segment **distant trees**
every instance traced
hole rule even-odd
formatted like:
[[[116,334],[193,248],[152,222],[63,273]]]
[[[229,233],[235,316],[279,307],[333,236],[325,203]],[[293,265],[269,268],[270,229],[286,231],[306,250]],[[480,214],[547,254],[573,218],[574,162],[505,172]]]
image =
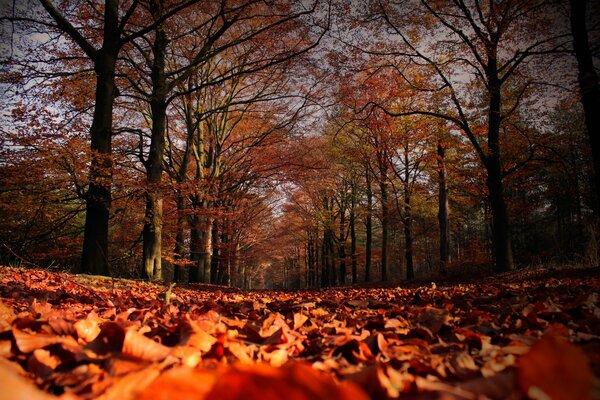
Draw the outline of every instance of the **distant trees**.
[[[519,265],[544,262],[593,262],[596,246],[589,228],[594,191],[590,176],[594,136],[588,119],[594,84],[593,45],[585,44],[581,4],[570,4],[571,28],[560,4],[541,1],[465,2],[396,1],[349,5],[336,11],[337,3],[243,0],[210,2],[153,0],[91,2],[39,0],[39,10],[4,9],[1,32],[12,45],[3,47],[0,86],[7,111],[1,115],[0,254],[3,260],[47,264],[56,260],[74,267],[82,254],[77,270],[99,274],[141,276],[151,279],[227,284],[248,287],[314,287],[451,274],[469,268],[501,272]],[[572,93],[578,80],[570,72],[578,59],[581,70],[578,88],[583,97],[583,113]],[[51,243],[59,243],[64,252],[51,251]]]

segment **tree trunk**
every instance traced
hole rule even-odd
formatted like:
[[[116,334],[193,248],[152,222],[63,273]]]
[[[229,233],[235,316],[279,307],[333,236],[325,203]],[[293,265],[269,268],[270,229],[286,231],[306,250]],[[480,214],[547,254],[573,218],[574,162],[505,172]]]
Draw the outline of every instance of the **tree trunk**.
[[[340,267],[339,272],[340,276],[339,279],[339,283],[343,285],[346,283],[346,276],[347,272],[346,268],[346,264],[345,235],[345,209],[342,208],[340,211],[339,236],[338,251]]]
[[[90,130],[92,159],[89,172],[89,185],[86,197],[86,214],[82,254],[80,272],[105,276],[109,276],[108,253],[108,240],[109,218],[111,203],[112,169],[112,114],[116,89],[115,82],[115,71],[116,51],[113,55],[105,51],[96,65],[96,90],[95,105],[92,125]]]
[[[356,238],[356,228],[355,224],[356,220],[355,211],[355,190],[353,186],[352,202],[350,211],[349,222],[350,226],[351,248],[351,260],[352,280],[352,284],[356,284],[358,281],[357,258],[356,249],[357,249]]]
[[[150,102],[152,117],[151,139],[149,153],[146,163],[147,182],[146,195],[146,207],[143,231],[143,269],[144,277],[153,280],[162,279],[162,224],[163,226],[161,184],[162,178],[166,128],[167,90],[165,68],[165,56],[168,40],[163,29],[159,26],[156,30],[155,40],[152,47],[153,59],[151,70],[152,92]],[[153,13],[155,21],[161,16],[161,3],[159,0]]]
[[[438,165],[438,212],[439,234],[439,272],[443,274],[446,273],[450,255],[450,242],[448,194],[447,181],[447,175],[445,159],[445,143],[440,139],[437,144],[437,153],[438,157],[437,161]]]
[[[367,207],[367,212],[365,226],[366,231],[365,256],[365,282],[369,282],[371,279],[372,246],[372,216],[373,204],[372,193],[371,176],[367,166],[366,175],[366,185]]]
[[[386,282],[387,278],[387,259],[388,239],[389,221],[387,183],[385,182],[386,176],[382,171],[379,184],[380,188],[381,204],[381,220],[382,226],[381,249],[381,280]]]
[[[190,238],[190,259],[195,264],[190,267],[189,283],[209,283],[210,278],[211,256],[211,227],[212,223],[211,218],[206,217],[202,217],[195,215],[192,220]]]
[[[182,282],[183,278],[182,267],[180,263],[184,258],[185,248],[185,238],[184,227],[185,223],[184,206],[184,196],[179,192],[176,197],[177,216],[174,256],[175,260],[174,267],[174,282]]]
[[[328,238],[329,230],[324,226],[322,243],[321,258],[322,267],[321,272],[321,287],[325,287],[329,286],[329,262],[328,264],[329,254],[328,245],[329,241]]]
[[[219,232],[219,225],[218,220],[219,219],[215,218],[212,224],[211,230],[212,250],[211,262],[210,273],[210,282],[214,284],[218,284],[222,283],[223,273],[220,269]]]
[[[73,39],[92,61],[96,77],[95,100],[92,124],[90,130],[92,160],[89,171],[89,186],[85,197],[86,205],[86,215],[80,268],[80,272],[102,275],[109,275],[108,250],[108,233],[111,202],[112,170],[112,124],[114,100],[118,93],[115,83],[115,66],[121,44],[120,37],[122,30],[119,25],[119,0],[105,0],[104,5],[104,17],[102,29],[102,47],[97,50],[84,37],[48,0],[39,0],[41,4],[55,22],[57,27]]]
[[[404,223],[405,245],[406,273],[406,278],[410,280],[414,279],[415,275],[414,271],[413,250],[412,222],[411,199],[410,193],[406,187],[404,198],[405,205],[404,210]]]
[[[492,215],[493,254],[495,259],[494,272],[502,272],[512,270],[513,266],[512,248],[510,235],[508,214],[504,198],[502,180],[500,170],[499,160],[495,160],[488,157],[488,173],[487,184],[489,192],[490,204]]]
[[[571,29],[573,37],[573,45],[578,65],[578,78],[582,103],[584,110],[586,126],[591,147],[594,167],[595,197],[595,210],[597,215],[600,214],[599,210],[600,196],[600,83],[595,69],[593,64],[592,53],[590,48],[586,26],[586,0],[570,0],[571,8]]]
[[[489,101],[488,130],[488,152],[484,162],[487,172],[487,183],[489,194],[493,225],[492,230],[494,260],[495,258],[494,272],[501,272],[513,270],[513,261],[508,212],[504,196],[504,191],[502,179],[502,171],[500,155],[500,141],[499,137],[501,122],[501,83],[498,77],[497,62],[494,53],[488,57],[488,67],[486,72],[488,81]]]
[[[406,272],[406,276],[408,280],[414,279],[415,275],[414,271],[413,250],[412,214],[411,203],[411,191],[410,180],[411,176],[409,166],[409,149],[407,144],[404,150],[404,163],[405,167],[404,174],[404,223],[405,245]]]

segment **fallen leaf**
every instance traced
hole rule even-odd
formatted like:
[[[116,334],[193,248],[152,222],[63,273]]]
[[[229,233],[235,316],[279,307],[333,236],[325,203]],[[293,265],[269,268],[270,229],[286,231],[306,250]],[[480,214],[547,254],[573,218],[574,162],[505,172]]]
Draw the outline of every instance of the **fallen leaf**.
[[[122,351],[124,354],[139,358],[139,359],[154,362],[158,362],[163,360],[170,354],[171,350],[170,348],[158,343],[142,334],[129,328],[125,334]]]
[[[520,358],[518,364],[518,381],[523,394],[533,399],[540,400],[544,399],[561,400],[586,400],[591,399],[592,385],[592,373],[587,359],[582,351],[563,337],[552,335],[545,335],[532,346],[531,350]]]

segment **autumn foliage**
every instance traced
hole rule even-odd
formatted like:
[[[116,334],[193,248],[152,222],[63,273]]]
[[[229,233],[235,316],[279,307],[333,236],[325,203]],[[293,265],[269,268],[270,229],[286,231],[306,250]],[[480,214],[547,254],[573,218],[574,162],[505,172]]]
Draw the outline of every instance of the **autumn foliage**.
[[[66,399],[104,398],[109,399],[219,398],[228,399],[301,399],[434,398],[443,399],[510,398],[597,399],[598,389],[592,382],[600,367],[597,331],[599,325],[598,276],[589,277],[590,270],[538,271],[506,275],[478,282],[376,289],[346,288],[294,292],[274,291],[243,291],[208,285],[194,285],[169,287],[133,281],[104,279],[2,267],[0,291],[0,379],[5,387],[3,398],[46,399],[50,393]]]

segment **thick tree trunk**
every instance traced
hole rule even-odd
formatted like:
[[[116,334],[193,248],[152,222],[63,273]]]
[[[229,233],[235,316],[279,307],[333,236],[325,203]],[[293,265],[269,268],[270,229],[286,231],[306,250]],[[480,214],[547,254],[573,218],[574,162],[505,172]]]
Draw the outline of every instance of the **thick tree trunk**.
[[[512,247],[509,226],[508,212],[504,198],[502,180],[500,170],[499,160],[495,160],[488,158],[488,174],[487,183],[489,194],[492,217],[493,254],[495,259],[494,272],[501,272],[508,271],[513,269],[513,264]]]
[[[571,0],[571,27],[573,38],[573,45],[578,65],[578,78],[581,96],[581,100],[584,110],[586,126],[591,147],[594,167],[595,197],[596,214],[600,215],[599,207],[600,199],[600,82],[593,64],[592,53],[590,48],[586,26],[586,0]]]
[[[211,228],[212,222],[211,218],[195,216],[192,219],[190,238],[190,259],[194,264],[190,269],[189,283],[209,283],[210,278],[211,256]]]
[[[365,226],[366,231],[365,256],[365,282],[369,282],[371,279],[372,248],[372,221],[373,199],[372,191],[371,176],[367,166],[366,175],[366,185],[367,207],[367,212]]]
[[[115,77],[115,65],[118,49],[109,49],[100,51],[95,67],[96,75],[96,92],[94,113],[90,131],[92,159],[89,172],[89,185],[86,197],[86,215],[80,272],[98,275],[109,275],[108,254],[108,240],[109,218],[111,203],[112,169],[112,117],[114,101],[116,92]]]
[[[449,218],[448,192],[447,183],[447,175],[445,159],[445,144],[440,138],[437,145],[437,153],[438,157],[437,161],[438,165],[438,212],[439,234],[439,272],[443,274],[446,272],[450,256],[450,241]]]
[[[119,0],[105,0],[104,5],[104,17],[102,29],[102,47],[98,50],[86,40],[79,30],[69,23],[56,7],[49,0],[39,0],[41,4],[55,22],[57,27],[69,36],[86,54],[93,63],[96,76],[95,100],[92,124],[90,130],[92,158],[89,173],[89,184],[86,196],[86,214],[81,262],[79,272],[101,275],[109,275],[108,250],[108,232],[111,203],[112,169],[112,125],[114,100],[118,93],[115,83],[115,65],[121,45],[120,36],[122,30],[119,26]]]
[[[493,223],[492,230],[494,263],[494,272],[500,272],[513,270],[513,261],[508,212],[504,196],[502,169],[500,155],[501,100],[501,83],[498,77],[497,63],[495,54],[489,54],[488,59],[488,67],[486,72],[488,81],[489,101],[488,128],[488,152],[484,161],[487,172],[487,182]]]

